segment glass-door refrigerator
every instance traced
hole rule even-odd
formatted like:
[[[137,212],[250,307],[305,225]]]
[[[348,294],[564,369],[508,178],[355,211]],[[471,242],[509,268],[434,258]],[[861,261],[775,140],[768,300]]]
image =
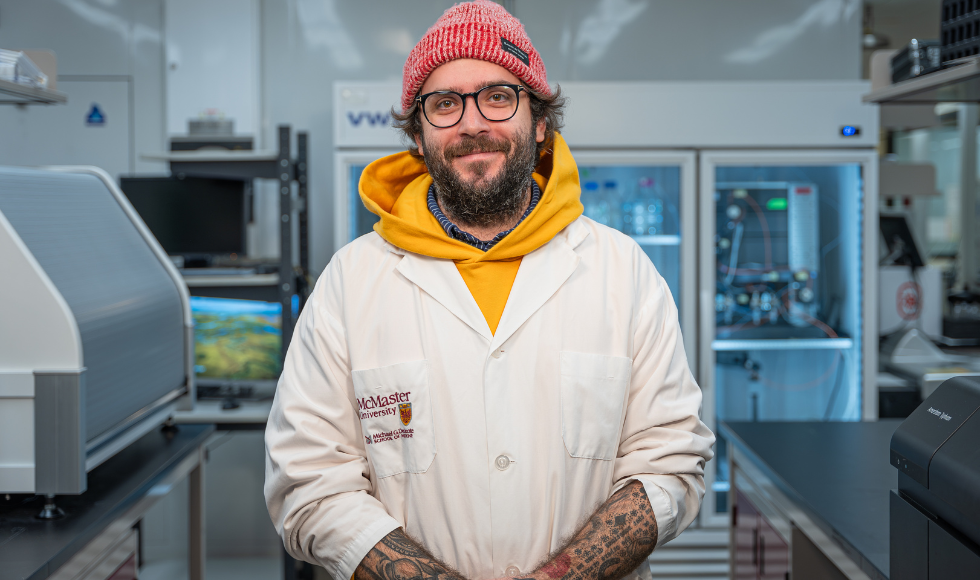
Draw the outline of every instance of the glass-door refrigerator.
[[[695,235],[696,214],[695,155],[691,152],[602,152],[572,149],[572,153],[579,169],[582,202],[586,216],[632,237],[649,257],[667,284],[677,306],[690,367],[696,369],[696,344],[694,328],[697,308],[694,296],[696,270],[681,264],[693,264],[696,258]]]
[[[875,369],[866,363],[877,349],[876,336],[869,336],[864,315],[875,275],[877,255],[872,244],[877,231],[876,179],[877,159],[873,151],[799,151],[704,151],[700,157],[700,337],[700,378],[703,384],[714,386],[704,391],[704,413],[711,428],[721,421],[856,421],[875,414],[867,409],[875,404],[873,388],[866,392],[861,386],[873,384]],[[719,436],[716,459],[709,464],[706,475],[707,494],[701,510],[722,519],[728,508],[729,477],[728,442]]]
[[[365,150],[339,151],[335,152],[335,191],[338,197],[335,201],[335,244],[338,249],[359,237],[372,231],[374,224],[379,220],[378,216],[367,210],[360,197],[358,186],[361,175],[368,164],[382,157],[396,153],[398,149],[363,149]]]

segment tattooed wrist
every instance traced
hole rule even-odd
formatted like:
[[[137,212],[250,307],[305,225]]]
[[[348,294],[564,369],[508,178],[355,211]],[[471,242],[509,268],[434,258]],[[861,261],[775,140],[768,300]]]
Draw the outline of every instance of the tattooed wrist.
[[[398,528],[387,535],[369,552],[355,570],[354,580],[466,580],[462,575],[427,552],[424,547],[406,534],[402,529]]]
[[[532,574],[532,580],[619,580],[643,564],[656,545],[658,537],[657,522],[642,483],[634,480],[618,491],[596,511],[583,528],[550,560]]]

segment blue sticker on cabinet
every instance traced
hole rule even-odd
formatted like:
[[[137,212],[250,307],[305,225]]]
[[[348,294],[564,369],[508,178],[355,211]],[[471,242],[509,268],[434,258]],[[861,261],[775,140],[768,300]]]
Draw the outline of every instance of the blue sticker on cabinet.
[[[101,126],[105,125],[105,116],[98,104],[93,103],[89,112],[86,117],[86,125],[91,126]]]

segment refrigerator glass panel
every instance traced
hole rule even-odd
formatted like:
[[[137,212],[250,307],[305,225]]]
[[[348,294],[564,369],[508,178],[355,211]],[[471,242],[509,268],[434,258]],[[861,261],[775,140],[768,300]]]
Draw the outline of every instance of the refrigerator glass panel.
[[[379,218],[365,207],[360,197],[358,187],[359,182],[361,175],[367,164],[352,164],[348,166],[349,186],[348,191],[350,196],[348,207],[352,209],[349,213],[350,222],[348,231],[350,232],[348,241],[352,241],[357,238],[373,231],[373,227]]]
[[[715,410],[717,421],[852,421],[861,420],[861,225],[863,189],[860,163],[817,166],[720,166],[715,168],[714,217],[715,294],[714,301]],[[715,510],[726,510],[729,485],[727,442],[720,440],[716,448]]]
[[[580,165],[581,198],[587,217],[631,236],[642,247],[665,280],[678,306],[680,295],[680,225],[681,167],[676,165],[655,166],[643,165],[628,166],[616,165]]]

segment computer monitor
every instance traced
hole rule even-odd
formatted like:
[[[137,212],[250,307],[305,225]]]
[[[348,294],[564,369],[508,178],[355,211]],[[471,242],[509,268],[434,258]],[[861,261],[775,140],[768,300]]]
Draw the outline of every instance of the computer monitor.
[[[198,385],[250,384],[259,386],[273,384],[278,380],[281,370],[282,318],[281,303],[247,300],[191,296],[190,300],[195,326],[195,368]]]
[[[238,254],[245,255],[246,221],[246,182],[239,180],[200,178],[150,177],[121,177],[120,187],[168,255],[194,258]]]
[[[882,213],[879,217],[879,227],[883,244],[882,253],[888,256],[893,256],[894,263],[919,268],[924,266],[924,260],[904,214],[894,214]]]

